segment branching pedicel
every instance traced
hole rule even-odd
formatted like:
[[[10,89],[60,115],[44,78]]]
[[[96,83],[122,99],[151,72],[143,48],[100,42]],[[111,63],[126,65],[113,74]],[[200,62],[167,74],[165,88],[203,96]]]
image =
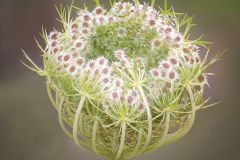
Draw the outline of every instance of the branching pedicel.
[[[112,160],[127,159],[146,152],[155,150],[163,145],[171,143],[181,138],[189,131],[193,124],[196,111],[207,106],[203,98],[204,85],[208,85],[206,69],[219,58],[218,56],[207,63],[207,54],[201,58],[199,46],[207,47],[207,43],[198,39],[193,41],[189,40],[189,31],[192,26],[192,19],[183,14],[176,13],[173,9],[164,8],[159,11],[154,8],[154,0],[151,5],[141,4],[136,0],[132,3],[124,2],[111,3],[111,9],[107,11],[96,2],[97,6],[92,12],[86,9],[78,9],[77,18],[71,19],[72,5],[66,10],[62,8],[58,9],[63,28],[62,32],[54,30],[48,36],[46,32],[42,33],[46,43],[45,49],[40,46],[43,53],[44,69],[37,67],[26,54],[26,58],[31,62],[31,66],[25,65],[40,75],[46,77],[47,89],[51,102],[57,111],[60,124],[63,129],[75,142],[81,148],[91,150]]]

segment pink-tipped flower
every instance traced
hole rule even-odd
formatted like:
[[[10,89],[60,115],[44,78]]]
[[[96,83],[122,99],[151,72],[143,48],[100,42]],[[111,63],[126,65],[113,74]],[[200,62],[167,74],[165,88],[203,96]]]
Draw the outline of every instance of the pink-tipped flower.
[[[108,64],[108,60],[104,57],[99,57],[97,60],[97,64],[101,66],[104,66]]]
[[[139,94],[137,90],[131,90],[131,91],[130,95],[136,98],[140,97],[139,96]]]
[[[49,36],[50,40],[57,40],[59,37],[60,33],[55,31],[53,32],[51,32]]]
[[[140,57],[137,57],[136,60],[137,65],[140,66],[145,66],[145,62],[144,58]]]
[[[141,111],[144,111],[145,109],[145,105],[142,103],[140,103],[138,107]]]
[[[105,85],[110,84],[111,80],[109,76],[104,76],[106,77],[103,77],[102,81],[103,85]]]
[[[87,22],[91,20],[92,20],[92,15],[90,13],[86,13],[82,15],[82,17],[83,21]]]
[[[167,79],[171,82],[175,82],[178,78],[178,73],[174,70],[170,70],[167,74]]]
[[[120,100],[121,94],[120,96],[120,91],[118,90],[114,90],[110,92],[110,98],[109,96],[110,100],[115,100],[116,101]]]
[[[164,61],[160,63],[159,67],[163,69],[167,70],[171,68],[171,64],[168,62],[166,61]]]
[[[130,95],[129,94],[126,98],[128,104],[132,105],[134,101],[134,97]]]
[[[111,68],[109,66],[105,66],[105,67],[101,69],[101,74],[106,75],[104,76],[109,75],[110,75],[111,71]]]
[[[104,7],[98,6],[94,9],[93,13],[99,15],[103,14],[107,11],[103,8]]]
[[[82,57],[78,57],[76,60],[76,63],[77,65],[82,67],[83,65],[84,67],[85,60],[86,59]]]
[[[108,23],[108,17],[104,15],[100,15],[96,17],[96,24],[99,25],[103,25]]]
[[[91,72],[89,73],[94,73],[95,71],[96,65],[96,61],[94,60],[90,60],[87,64],[87,70]]]
[[[174,42],[178,43],[177,44],[181,42],[182,42],[183,38],[181,34],[175,34]]]
[[[83,49],[84,47],[84,42],[81,40],[77,40],[75,43],[75,47],[79,49]]]
[[[117,50],[115,51],[114,52],[114,56],[119,60],[127,59],[126,58],[126,56],[124,51],[122,50]]]
[[[160,73],[159,69],[155,68],[150,71],[151,76],[155,79],[159,79],[160,77]]]
[[[71,57],[72,56],[68,53],[65,53],[63,56],[63,61],[66,63],[70,61]]]
[[[124,84],[122,79],[118,78],[116,78],[113,82],[114,87],[117,88],[121,88],[123,85]]]
[[[175,66],[178,65],[179,62],[177,58],[172,56],[173,57],[168,58],[168,61],[170,64]]]

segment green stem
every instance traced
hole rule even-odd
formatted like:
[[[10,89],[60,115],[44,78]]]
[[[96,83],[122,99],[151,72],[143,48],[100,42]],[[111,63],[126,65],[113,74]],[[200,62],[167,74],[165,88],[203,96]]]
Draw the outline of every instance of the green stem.
[[[161,139],[159,145],[158,143],[158,147],[160,147],[162,145],[165,138],[168,134],[170,125],[169,122],[170,124],[170,114],[168,111],[166,114],[166,119],[165,126],[162,138]]]
[[[60,100],[60,102],[57,101],[59,101],[57,95],[56,96],[56,101],[55,101],[53,96],[52,93],[51,89],[50,84],[51,83],[47,82],[47,92],[51,102],[54,107],[58,112],[58,118],[60,125],[63,130],[68,136],[72,138],[72,137],[71,133],[67,130],[64,124],[62,114],[62,110],[64,99],[64,98],[63,96]]]
[[[116,159],[119,159],[121,156],[124,146],[125,142],[126,130],[126,122],[124,121],[122,122],[121,123],[121,137],[119,147],[117,154]]]
[[[160,147],[160,146],[164,144],[165,140],[166,136],[167,137],[169,131],[170,123],[169,125],[170,121],[170,114],[168,111],[166,114],[165,126],[163,132],[163,134],[159,141],[154,145],[153,144],[150,148],[149,146],[148,150],[145,152],[153,150]]]
[[[138,87],[140,93],[143,100],[144,105],[146,109],[147,114],[148,128],[147,138],[145,143],[142,149],[142,151],[145,150],[149,143],[150,143],[152,135],[152,117],[150,107],[148,103],[147,99],[142,88],[143,87]]]
[[[195,118],[195,114],[196,108],[195,101],[192,90],[190,86],[188,86],[187,89],[191,103],[192,109],[191,114],[189,115],[190,117],[186,125],[181,128],[183,129],[181,129],[175,133],[173,133],[167,136],[164,142],[164,144],[167,144],[172,143],[178,140],[188,133],[191,128],[192,128]]]
[[[50,100],[55,109],[58,110],[58,108],[54,99],[52,93],[51,89],[50,84],[48,81],[46,87],[47,85],[47,92]]]
[[[64,99],[64,97],[62,97],[59,104],[58,109],[58,118],[60,125],[63,130],[68,136],[72,138],[72,135],[65,126],[63,120],[62,114],[62,110]]]
[[[112,153],[115,153],[116,149],[117,144],[116,146],[116,140],[115,139],[117,136],[117,131],[113,130],[112,144]]]
[[[139,153],[139,149],[141,144],[142,138],[142,134],[143,130],[142,127],[139,131],[139,133],[137,141],[135,148],[135,149],[132,155],[134,156],[138,154]]]
[[[96,135],[98,127],[98,122],[99,121],[95,120],[94,121],[92,132],[92,147],[96,154],[97,153],[98,155],[98,152],[96,144]]]
[[[83,105],[85,101],[85,97],[81,97],[81,99],[78,107],[76,111],[75,116],[73,127],[73,138],[76,144],[81,148],[81,145],[78,138],[78,133],[79,123],[79,119],[81,111],[82,111]]]

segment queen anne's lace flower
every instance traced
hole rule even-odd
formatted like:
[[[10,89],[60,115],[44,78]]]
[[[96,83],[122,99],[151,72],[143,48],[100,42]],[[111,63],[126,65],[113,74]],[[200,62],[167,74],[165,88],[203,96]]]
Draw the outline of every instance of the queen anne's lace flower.
[[[215,59],[207,63],[206,58],[201,59],[199,44],[203,47],[205,43],[187,40],[191,19],[177,14],[173,10],[166,9],[159,12],[147,4],[140,4],[137,0],[135,4],[128,2],[116,2],[109,11],[99,5],[92,11],[85,9],[78,11],[78,17],[67,19],[65,11],[60,14],[64,27],[63,31],[54,31],[45,36],[46,44],[46,49],[42,49],[44,60],[44,71],[34,65],[31,69],[42,75],[46,76],[49,96],[58,113],[60,123],[66,133],[73,138],[78,146],[92,150],[111,159],[125,159],[157,148],[164,144],[170,143],[184,136],[192,126],[196,110],[204,107],[203,94],[204,86],[208,85],[206,69]],[[72,132],[66,128],[65,123],[72,127]],[[180,29],[186,29],[185,33],[179,33]]]

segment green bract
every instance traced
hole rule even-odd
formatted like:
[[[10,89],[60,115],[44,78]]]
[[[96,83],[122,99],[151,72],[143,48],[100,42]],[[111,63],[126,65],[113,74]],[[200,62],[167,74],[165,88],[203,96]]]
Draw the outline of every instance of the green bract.
[[[94,10],[80,9],[76,18],[71,18],[72,5],[67,12],[64,8],[59,10],[60,20],[63,24],[63,30],[43,34],[46,44],[44,48],[40,47],[43,53],[44,68],[42,69],[35,65],[26,54],[26,58],[30,61],[32,66],[25,65],[40,75],[46,77],[47,89],[51,102],[57,111],[60,124],[63,129],[76,143],[79,147],[93,151],[110,159],[127,159],[146,152],[154,150],[165,144],[172,143],[181,138],[189,131],[193,124],[196,111],[205,107],[207,100],[203,99],[204,86],[208,84],[206,69],[217,60],[218,56],[207,63],[207,55],[200,56],[200,47],[207,48],[207,43],[199,40],[189,40],[189,31],[192,26],[192,19],[183,14],[179,14],[168,8],[158,10],[154,9],[154,0],[151,6],[134,1],[136,3],[122,2],[114,3],[108,11],[101,7],[96,0],[98,5]],[[180,30],[185,30],[181,34]]]

